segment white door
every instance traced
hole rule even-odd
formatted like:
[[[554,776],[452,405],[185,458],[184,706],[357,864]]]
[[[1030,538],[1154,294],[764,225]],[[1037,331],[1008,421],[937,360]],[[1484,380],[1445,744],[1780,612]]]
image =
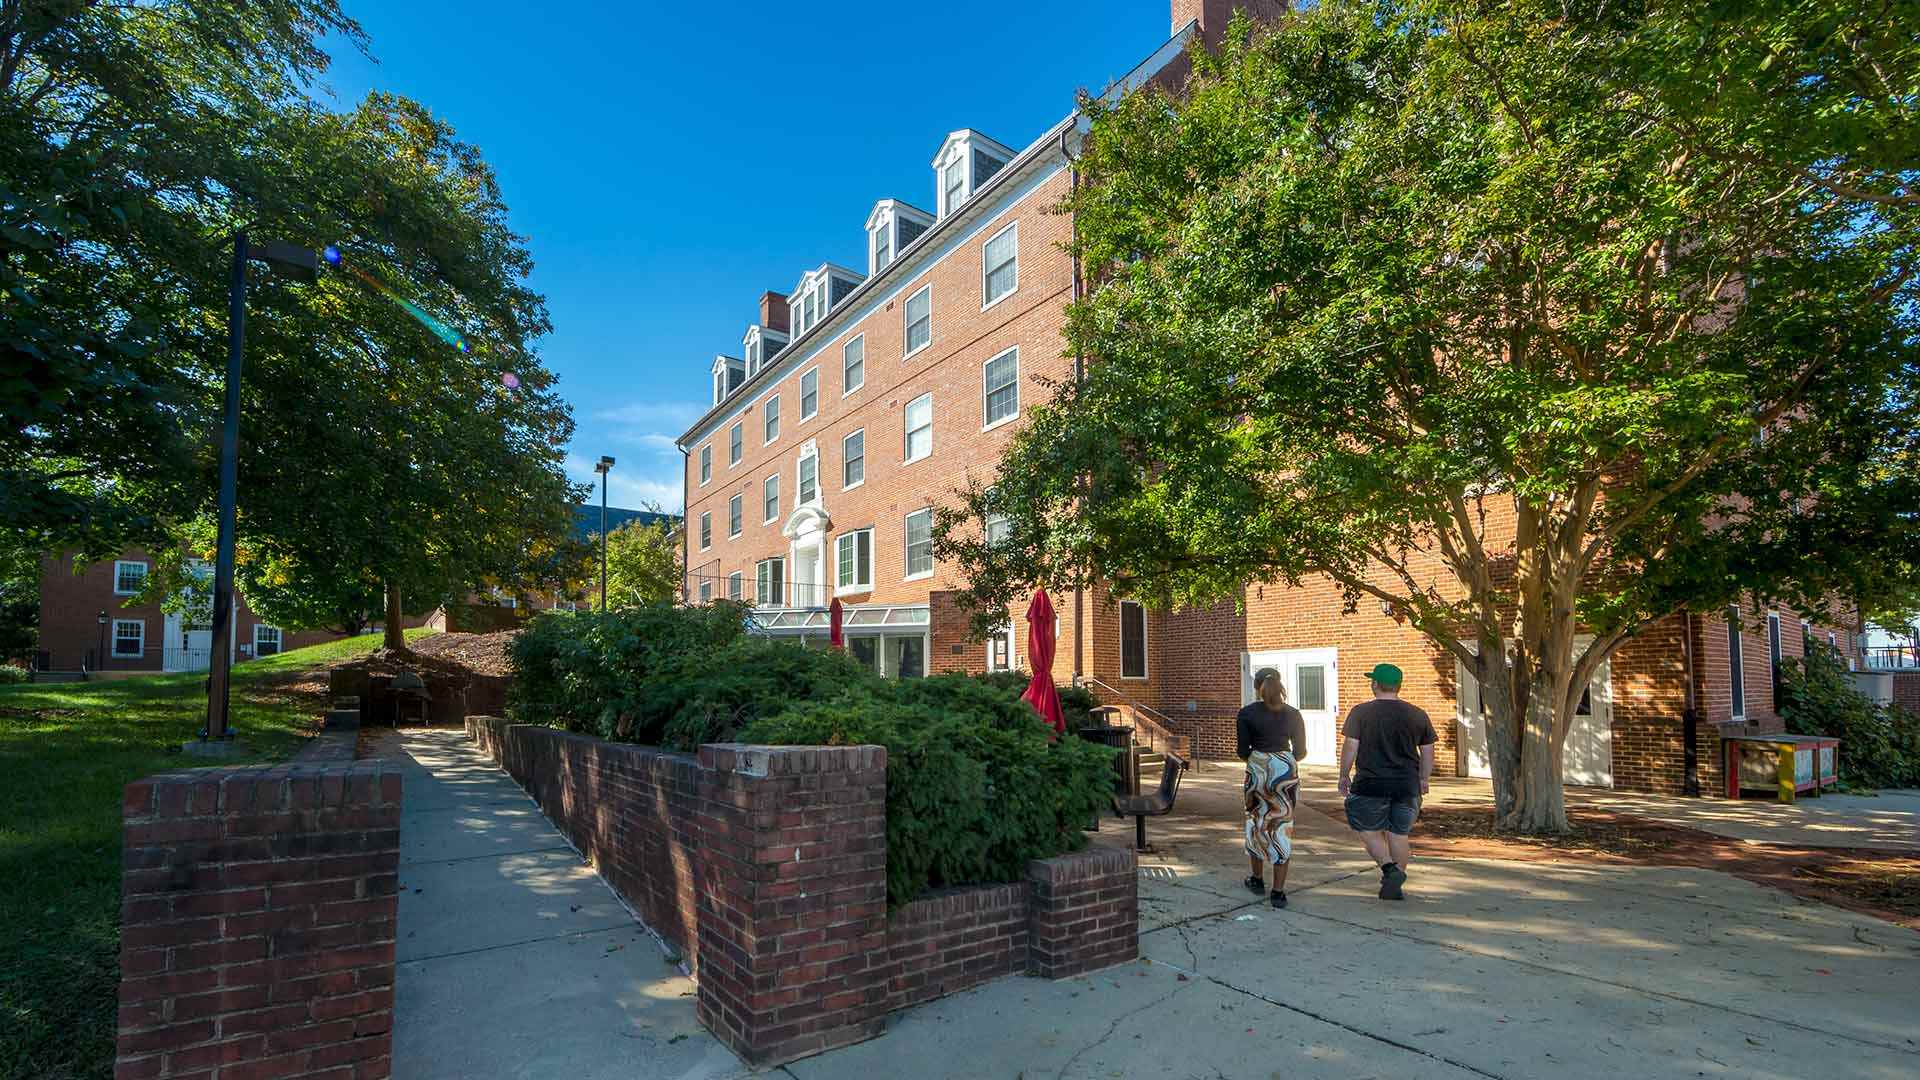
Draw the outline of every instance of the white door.
[[[1611,767],[1611,699],[1609,662],[1601,664],[1577,708],[1568,733],[1563,755],[1563,779],[1567,785],[1612,788],[1613,782]],[[1457,664],[1457,716],[1462,776],[1489,778],[1492,772],[1488,755],[1486,719],[1482,709],[1478,683],[1464,665]],[[1576,648],[1585,648],[1584,639]]]
[[[1322,766],[1338,764],[1335,740],[1338,711],[1337,648],[1320,648],[1243,653],[1243,704],[1250,704],[1257,698],[1252,681],[1253,673],[1268,666],[1280,671],[1288,702],[1301,712],[1306,730],[1308,762]]]

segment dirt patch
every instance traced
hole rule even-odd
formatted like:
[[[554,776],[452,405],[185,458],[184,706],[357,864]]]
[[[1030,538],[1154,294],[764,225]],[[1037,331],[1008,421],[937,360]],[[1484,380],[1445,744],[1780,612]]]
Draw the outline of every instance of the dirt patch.
[[[1438,808],[1421,812],[1413,844],[1419,854],[1526,861],[1582,861],[1598,863],[1685,866],[1715,870],[1808,899],[1868,914],[1920,931],[1920,855],[1859,848],[1805,848],[1723,837],[1695,829],[1597,810],[1569,810],[1571,832],[1558,836],[1515,836],[1495,832],[1489,811]]]
[[[419,656],[450,663],[464,670],[483,675],[510,675],[508,651],[519,630],[509,630],[485,634],[443,633],[425,636],[410,643],[412,652]]]

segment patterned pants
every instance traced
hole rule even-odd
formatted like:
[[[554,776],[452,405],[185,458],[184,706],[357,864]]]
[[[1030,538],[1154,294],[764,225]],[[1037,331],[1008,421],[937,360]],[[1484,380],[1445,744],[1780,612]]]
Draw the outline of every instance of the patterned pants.
[[[1245,845],[1250,855],[1276,865],[1290,861],[1292,834],[1299,776],[1293,755],[1284,752],[1272,753],[1255,750],[1248,758],[1243,793],[1246,812]]]

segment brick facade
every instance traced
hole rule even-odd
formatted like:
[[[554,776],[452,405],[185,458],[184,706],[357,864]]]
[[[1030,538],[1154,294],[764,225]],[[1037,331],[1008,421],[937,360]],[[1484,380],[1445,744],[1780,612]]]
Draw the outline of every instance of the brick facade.
[[[877,1035],[888,1012],[1019,971],[1060,978],[1137,956],[1136,868],[1131,851],[1101,848],[1030,863],[1026,882],[955,890],[915,901],[889,913],[886,907],[885,750],[878,747],[761,747],[710,744],[691,756],[473,716],[466,729],[521,785],[651,927],[683,954],[698,976],[698,1017],[748,1062],[769,1066]]]
[[[173,772],[136,781],[125,789],[117,1077],[227,1079],[294,1075],[376,1080],[390,1076],[401,777],[373,762],[338,761],[342,745],[351,754],[351,732],[345,739],[315,740],[311,754],[289,765]]]
[[[45,655],[45,670],[68,671],[88,670],[107,674],[160,671],[164,669],[167,616],[158,603],[132,603],[133,598],[115,593],[116,561],[143,562],[150,570],[155,562],[149,550],[132,547],[114,559],[76,565],[70,553],[50,556],[42,561],[38,650]],[[234,658],[251,656],[256,625],[268,625],[249,608],[244,597],[236,593],[234,620]],[[115,655],[115,620],[137,621],[143,627],[142,646],[135,655]],[[282,632],[281,651],[336,639],[343,635],[325,631]],[[99,622],[103,611],[109,622]]]

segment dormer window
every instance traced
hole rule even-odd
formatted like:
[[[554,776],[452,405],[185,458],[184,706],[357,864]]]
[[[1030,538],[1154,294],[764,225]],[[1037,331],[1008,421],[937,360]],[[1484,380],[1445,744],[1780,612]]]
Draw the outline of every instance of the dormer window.
[[[936,177],[939,216],[943,219],[951,215],[1013,159],[1015,153],[1011,149],[971,129],[961,129],[950,134],[933,161]]]
[[[802,276],[790,299],[790,308],[794,337],[798,337],[816,326],[865,279],[859,273],[833,264],[824,264]]]
[[[725,356],[716,356],[712,369],[713,393],[713,403],[717,405],[738,389],[746,380],[747,374],[745,362],[739,359]]]
[[[758,325],[749,327],[743,339],[743,351],[747,376],[751,377],[770,362],[787,343],[787,336],[780,331]]]
[[[899,257],[899,253],[930,228],[934,220],[931,215],[898,200],[885,199],[878,202],[870,214],[866,224],[869,240],[869,276],[877,275]]]

